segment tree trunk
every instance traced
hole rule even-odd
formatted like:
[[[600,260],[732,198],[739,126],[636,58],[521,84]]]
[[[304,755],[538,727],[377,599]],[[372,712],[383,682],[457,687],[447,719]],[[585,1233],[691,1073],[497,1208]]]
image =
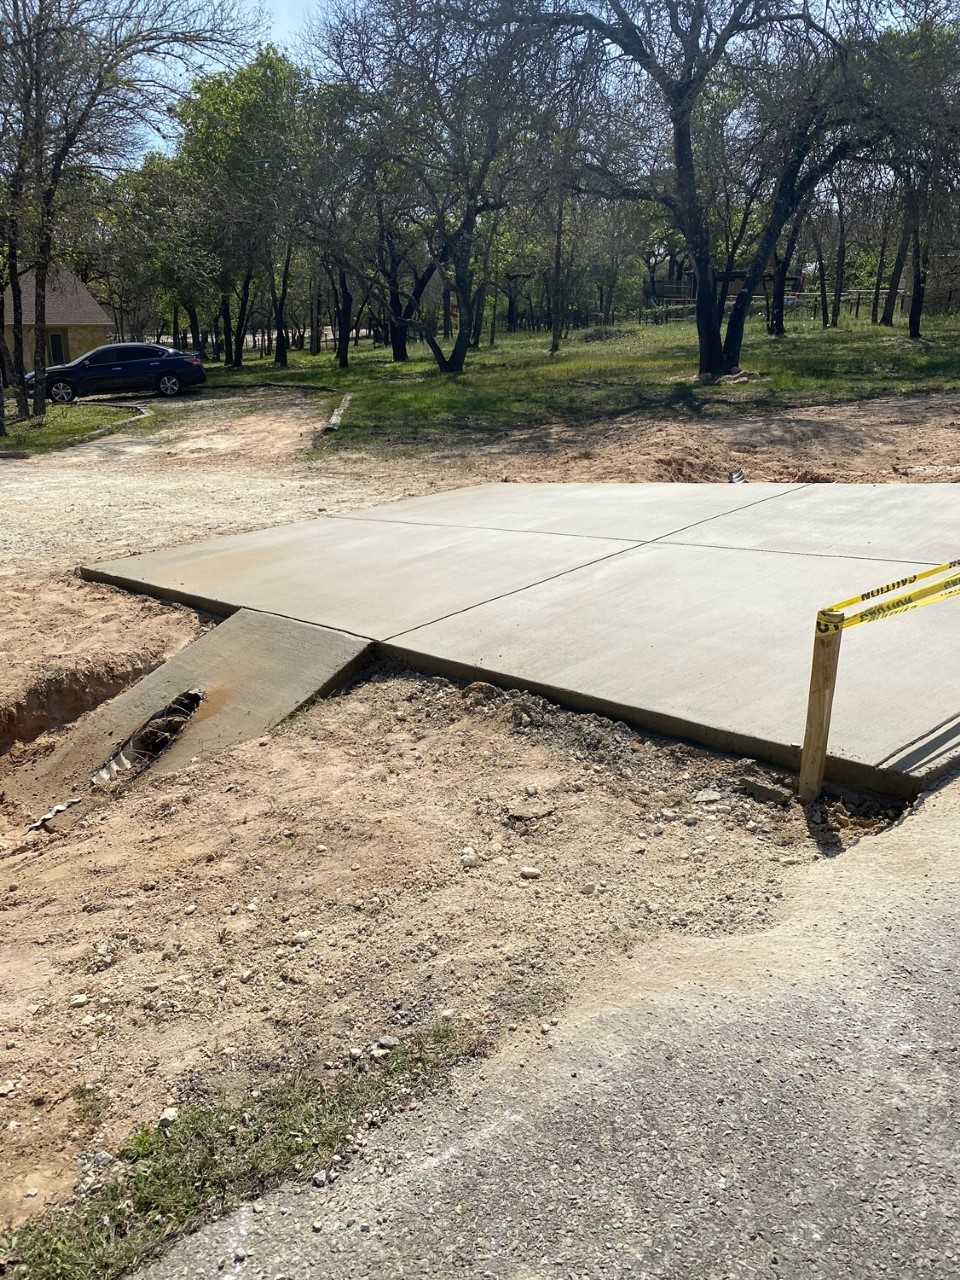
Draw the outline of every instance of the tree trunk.
[[[311,281],[310,300],[310,339],[309,350],[311,355],[319,355],[320,347],[320,282],[319,273]]]
[[[7,437],[5,396],[6,389],[9,384],[11,371],[11,361],[5,337],[5,314],[4,291],[2,285],[2,279],[0,279],[0,437]]]
[[[822,243],[819,233],[814,230],[814,242],[818,271],[822,328],[826,329],[828,325],[828,301],[825,270]]]
[[[224,294],[221,300],[221,314],[223,329],[224,367],[233,367],[233,335],[230,303],[228,295]]]
[[[190,328],[191,336],[191,340],[194,350],[201,358],[205,358],[205,344],[203,335],[201,333],[199,318],[195,305],[187,302],[186,307]]]
[[[52,247],[48,233],[41,235],[41,242],[38,246],[37,257],[34,269],[35,286],[33,415],[37,417],[44,417],[46,409],[46,315],[45,308],[47,279]]]
[[[270,264],[269,279],[276,335],[274,361],[275,366],[286,368],[288,364],[287,354],[288,342],[285,324],[285,311],[289,285],[289,278],[292,253],[292,242],[288,242],[285,253],[279,291],[277,288],[272,261]]]
[[[250,311],[250,292],[253,274],[252,270],[248,268],[244,277],[238,301],[238,313],[233,335],[232,368],[242,368],[244,347]]]
[[[674,158],[680,208],[684,210],[686,221],[684,232],[695,275],[697,292],[695,305],[698,336],[699,373],[700,380],[711,380],[726,372],[720,322],[716,301],[716,288],[711,251],[711,238],[697,189],[689,110],[674,112],[673,131]]]
[[[842,210],[842,206],[838,204],[838,234],[835,267],[834,287],[830,320],[830,328],[838,328],[845,279],[846,257],[846,234],[845,221]]]
[[[443,337],[444,341],[449,340],[452,336],[451,291],[450,286],[445,283],[443,287],[442,295],[443,315]]]
[[[900,284],[910,242],[911,231],[909,211],[905,201],[903,222],[886,295],[880,324],[889,327],[893,325]]]
[[[349,345],[352,326],[351,322],[353,299],[349,286],[346,271],[341,267],[338,277],[337,322],[337,362],[340,369],[346,370],[349,365]]]
[[[563,314],[562,283],[562,257],[564,206],[564,199],[562,195],[558,198],[554,243],[554,249],[551,288],[551,335],[550,356],[554,355],[559,351],[562,336]]]
[[[805,208],[795,216],[789,232],[782,259],[777,266],[773,283],[772,311],[770,327],[770,335],[780,337],[785,336],[785,291],[787,275],[795,252],[806,213]]]
[[[918,195],[913,189],[908,189],[907,198],[910,226],[912,286],[908,322],[908,332],[911,339],[916,340],[921,337],[921,319],[924,303],[927,269],[927,246],[921,242],[921,222],[920,203]]]
[[[877,267],[875,277],[871,308],[871,324],[877,325],[879,321],[880,301],[889,231],[888,222],[885,215],[882,225]]]

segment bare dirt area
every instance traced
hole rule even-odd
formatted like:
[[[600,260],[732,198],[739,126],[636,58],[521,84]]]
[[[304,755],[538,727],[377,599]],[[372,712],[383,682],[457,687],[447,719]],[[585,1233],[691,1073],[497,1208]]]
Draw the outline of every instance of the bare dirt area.
[[[747,482],[862,483],[960,482],[960,395],[950,393],[746,414],[742,418],[714,417],[709,411],[662,420],[622,418],[608,424],[591,425],[579,435],[567,427],[533,446],[544,455],[537,463],[536,474],[503,476],[507,479],[643,482],[661,481],[716,482],[726,480],[731,471],[742,469]]]
[[[164,1106],[249,1089],[266,1075],[324,1063],[337,1068],[379,1035],[399,1035],[451,1015],[497,1030],[525,1022],[533,1035],[577,982],[638,942],[672,931],[716,934],[764,929],[787,909],[796,873],[891,820],[892,811],[830,803],[811,828],[797,805],[779,803],[772,774],[696,748],[635,733],[611,722],[557,710],[538,698],[385,670],[340,697],[319,702],[271,735],[166,777],[143,776],[67,832],[22,834],[23,815],[6,812],[8,846],[0,864],[3,996],[0,1090],[5,1129],[0,1216],[16,1219],[72,1189],[136,1124],[156,1120]]]
[[[736,422],[628,420],[444,442],[439,448],[365,451],[320,439],[322,401],[290,392],[252,392],[184,403],[179,421],[152,434],[120,434],[53,456],[0,462],[7,517],[0,528],[0,600],[5,662],[0,693],[8,737],[37,740],[0,754],[0,1046],[1,1218],[21,1219],[110,1165],[107,1151],[140,1122],[154,1122],[164,1105],[251,1087],[263,1074],[319,1061],[336,1065],[375,1036],[429,1023],[448,1010],[492,1027],[521,1024],[534,1036],[575,983],[636,943],[674,932],[759,931],[788,911],[800,869],[892,819],[889,812],[830,804],[812,826],[777,794],[777,782],[727,758],[551,708],[540,701],[393,671],[381,671],[340,697],[317,703],[272,735],[166,777],[141,776],[68,831],[23,833],[30,818],[1,793],[26,753],[48,749],[85,705],[69,703],[65,690],[107,697],[195,636],[207,622],[186,611],[81,582],[72,574],[76,563],[359,507],[377,501],[490,480],[722,480],[736,466],[751,480],[943,480],[960,462],[960,396],[880,402]]]

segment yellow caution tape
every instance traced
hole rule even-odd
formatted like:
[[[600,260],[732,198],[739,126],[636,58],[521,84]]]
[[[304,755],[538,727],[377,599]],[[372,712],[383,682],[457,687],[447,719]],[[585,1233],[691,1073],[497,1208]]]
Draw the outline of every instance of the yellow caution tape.
[[[864,623],[876,621],[944,600],[960,593],[960,573],[946,578],[942,576],[960,567],[960,560],[953,560],[868,591],[819,611],[817,618],[817,631],[822,634],[838,632]],[[887,601],[873,605],[839,621],[833,616],[853,606],[938,576],[941,580],[894,597]]]

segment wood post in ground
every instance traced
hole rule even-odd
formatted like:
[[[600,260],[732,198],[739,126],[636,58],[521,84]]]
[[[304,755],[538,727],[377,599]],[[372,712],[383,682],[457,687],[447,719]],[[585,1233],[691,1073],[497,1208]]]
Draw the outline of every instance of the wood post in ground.
[[[798,795],[804,804],[814,801],[822,788],[840,648],[843,634],[842,630],[823,630],[818,626],[815,633],[805,732],[802,751]],[[818,621],[840,624],[845,616],[841,613],[825,612],[818,616]]]

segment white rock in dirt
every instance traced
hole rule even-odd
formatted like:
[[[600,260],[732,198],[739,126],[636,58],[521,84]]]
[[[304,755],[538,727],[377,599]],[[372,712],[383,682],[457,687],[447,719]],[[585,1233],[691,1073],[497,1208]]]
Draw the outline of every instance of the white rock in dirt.
[[[519,873],[521,878],[525,880],[536,880],[541,878],[541,872],[539,868],[527,865],[529,866],[522,866]]]
[[[362,1050],[358,1048],[351,1048],[349,1052],[350,1058],[354,1061],[358,1061],[362,1056]]]
[[[662,824],[658,823],[653,826],[652,831],[654,836],[661,836],[664,832],[664,828]]]
[[[480,865],[480,858],[475,852],[471,851],[461,855],[460,861],[462,869],[470,869],[475,868]]]
[[[694,797],[694,802],[700,804],[709,804],[716,803],[722,800],[722,792],[707,788],[699,791]]]
[[[381,1048],[389,1050],[397,1048],[400,1042],[398,1038],[390,1035],[382,1035],[377,1040],[377,1046]]]
[[[303,945],[311,941],[315,934],[310,930],[302,930],[293,935],[293,942],[298,945]]]
[[[70,1002],[69,1001],[71,1007],[78,1008],[83,1007],[89,1003],[89,995],[85,993],[78,993],[71,997]]]
[[[184,911],[184,915],[188,916],[194,914],[197,910],[197,904],[193,903],[185,907]]]
[[[254,978],[254,971],[251,969],[243,969],[239,975],[239,981],[244,984],[248,983]]]
[[[586,881],[581,887],[581,891],[584,895],[589,896],[593,895],[596,890],[596,884],[591,881]]]
[[[179,1116],[179,1109],[170,1105],[161,1112],[158,1122],[161,1128],[167,1128],[174,1124]]]
[[[17,1087],[17,1082],[13,1080],[7,1080],[0,1082],[0,1097],[6,1097],[14,1093]]]
[[[374,1060],[379,1061],[389,1056],[390,1050],[383,1048],[375,1047],[370,1050],[370,1055]]]

